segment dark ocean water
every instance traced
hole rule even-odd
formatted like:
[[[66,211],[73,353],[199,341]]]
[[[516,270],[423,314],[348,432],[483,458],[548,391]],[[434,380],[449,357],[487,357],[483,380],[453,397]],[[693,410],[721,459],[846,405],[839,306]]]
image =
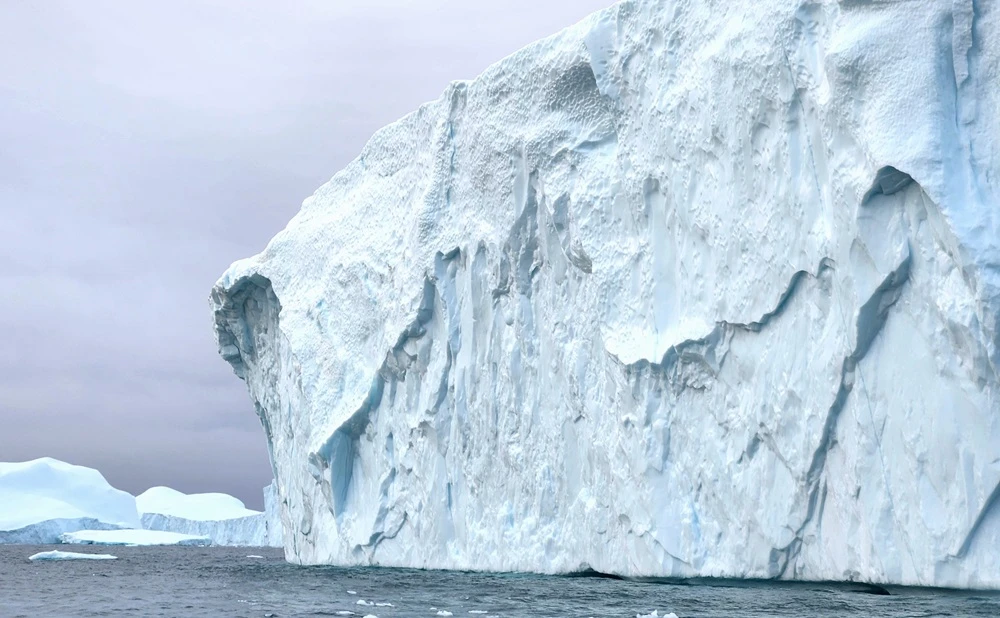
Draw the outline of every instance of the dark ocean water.
[[[855,587],[819,584],[732,583],[692,584],[632,582],[601,578],[500,575],[384,569],[345,569],[329,567],[298,567],[284,563],[281,552],[272,549],[79,547],[74,551],[117,554],[117,561],[28,562],[28,556],[49,549],[75,550],[67,546],[46,547],[0,545],[0,618],[47,616],[109,616],[176,617],[215,616],[277,617],[300,616],[374,615],[380,618],[434,616],[443,611],[456,617],[611,616],[631,618],[658,610],[661,616],[671,611],[681,617],[818,616],[880,616],[905,617],[960,616],[1000,617],[1000,594],[913,589],[890,589],[888,597]],[[358,605],[359,600],[393,606]]]

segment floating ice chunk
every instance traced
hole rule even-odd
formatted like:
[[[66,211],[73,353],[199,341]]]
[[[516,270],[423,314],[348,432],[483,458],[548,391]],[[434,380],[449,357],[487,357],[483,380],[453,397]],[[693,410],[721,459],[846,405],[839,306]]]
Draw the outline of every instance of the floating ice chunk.
[[[449,616],[453,616],[453,613],[449,611],[445,610],[439,610],[436,615],[438,616],[442,616],[446,617]]]
[[[387,602],[377,602],[376,601],[375,606],[380,607],[393,607],[395,606],[391,603]]]
[[[70,544],[103,545],[149,546],[173,545],[200,546],[206,546],[212,543],[211,538],[169,532],[145,530],[84,530],[60,535],[59,539],[61,543]]]
[[[374,603],[372,602],[367,601],[363,599],[359,599],[356,603],[357,605],[362,606],[374,606]]]
[[[649,614],[637,614],[635,618],[678,618],[676,614],[672,613],[668,613],[661,616],[659,615],[658,610],[653,610],[653,612]]]
[[[249,556],[245,556],[249,559],[262,559],[265,557],[258,555],[247,555]]]
[[[116,556],[108,554],[92,554],[68,552],[55,550],[37,553],[29,557],[28,560],[35,561],[51,561],[74,560],[113,560],[118,558]]]
[[[350,595],[356,595],[357,593],[357,592],[353,590],[349,590],[346,592]]]

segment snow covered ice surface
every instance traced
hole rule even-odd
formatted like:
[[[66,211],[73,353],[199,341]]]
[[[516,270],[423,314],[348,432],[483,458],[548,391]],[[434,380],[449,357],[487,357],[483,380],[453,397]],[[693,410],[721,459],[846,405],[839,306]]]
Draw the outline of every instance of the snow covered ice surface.
[[[43,458],[19,463],[0,463],[0,543],[47,544],[55,543],[61,533],[90,528],[113,529],[124,527],[139,527],[139,520],[134,500],[130,494],[113,488],[97,470],[73,465],[50,458]]]
[[[198,536],[171,532],[147,530],[126,530],[88,530],[66,533],[60,536],[59,542],[69,544],[104,545],[153,546],[174,545],[187,545],[204,546],[212,544],[212,538],[204,536]]]
[[[114,560],[118,557],[108,554],[95,554],[67,552],[54,550],[34,554],[27,559],[31,561],[54,561],[77,560]]]
[[[235,263],[211,293],[220,352],[246,382],[263,424],[276,471],[287,557],[294,562],[553,572],[587,570],[637,576],[708,576],[832,580],[1000,588],[1000,327],[1000,210],[997,206],[1000,124],[1000,4],[967,0],[889,2],[787,1],[705,3],[638,0],[622,2],[493,66],[475,81],[452,83],[442,98],[378,132],[356,159],[317,192],[261,255]]]
[[[222,520],[249,517],[260,514],[260,512],[247,509],[242,501],[230,495],[221,493],[185,494],[168,487],[154,487],[144,492],[136,497],[136,505],[140,514],[153,513],[194,520]]]

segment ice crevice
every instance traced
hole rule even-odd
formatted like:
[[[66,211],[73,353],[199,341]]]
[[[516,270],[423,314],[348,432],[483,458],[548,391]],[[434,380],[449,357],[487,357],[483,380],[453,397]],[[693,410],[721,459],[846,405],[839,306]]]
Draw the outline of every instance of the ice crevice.
[[[904,259],[882,281],[871,296],[859,308],[855,326],[855,348],[843,359],[840,381],[834,400],[827,412],[818,446],[814,452],[805,479],[808,498],[806,515],[788,546],[773,550],[771,559],[772,573],[775,578],[784,577],[789,566],[793,564],[802,546],[804,532],[809,525],[821,519],[825,500],[825,488],[822,479],[829,453],[835,445],[835,436],[838,422],[847,402],[848,397],[856,385],[856,372],[860,363],[866,356],[876,338],[885,326],[891,308],[899,300],[902,290],[910,275],[911,253],[908,244]],[[892,181],[889,186],[896,188],[886,194],[894,192],[909,183]],[[877,187],[882,182],[881,178],[876,180]]]

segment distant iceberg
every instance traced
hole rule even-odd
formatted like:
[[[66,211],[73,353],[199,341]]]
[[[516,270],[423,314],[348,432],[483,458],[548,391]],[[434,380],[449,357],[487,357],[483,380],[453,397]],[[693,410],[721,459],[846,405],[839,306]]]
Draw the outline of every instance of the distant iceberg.
[[[235,497],[219,493],[194,494],[188,495],[167,487],[153,487],[136,498],[137,507],[141,515],[142,527],[147,530],[165,531],[210,538],[215,545],[236,546],[268,546],[268,521],[265,513],[248,509]]]
[[[88,528],[106,530],[141,527],[134,499],[130,494],[113,488],[97,470],[73,465],[50,458],[42,458],[22,463],[0,463],[0,543],[46,544],[57,543],[61,534]]]
[[[124,535],[96,535],[102,539],[136,538],[143,542],[111,544],[176,544],[144,542],[157,536],[141,537],[134,533],[145,531],[175,533],[199,540],[180,544],[211,544],[225,546],[281,546],[280,518],[249,509],[239,499],[223,493],[187,494],[165,487],[155,487],[136,497],[111,486],[97,470],[48,458],[43,458],[23,463],[0,463],[0,543],[37,544],[75,543],[95,532],[122,531]],[[269,487],[265,492],[265,498],[275,509],[274,490]],[[268,519],[274,522],[269,535]],[[88,533],[82,537],[74,534],[81,531]]]

